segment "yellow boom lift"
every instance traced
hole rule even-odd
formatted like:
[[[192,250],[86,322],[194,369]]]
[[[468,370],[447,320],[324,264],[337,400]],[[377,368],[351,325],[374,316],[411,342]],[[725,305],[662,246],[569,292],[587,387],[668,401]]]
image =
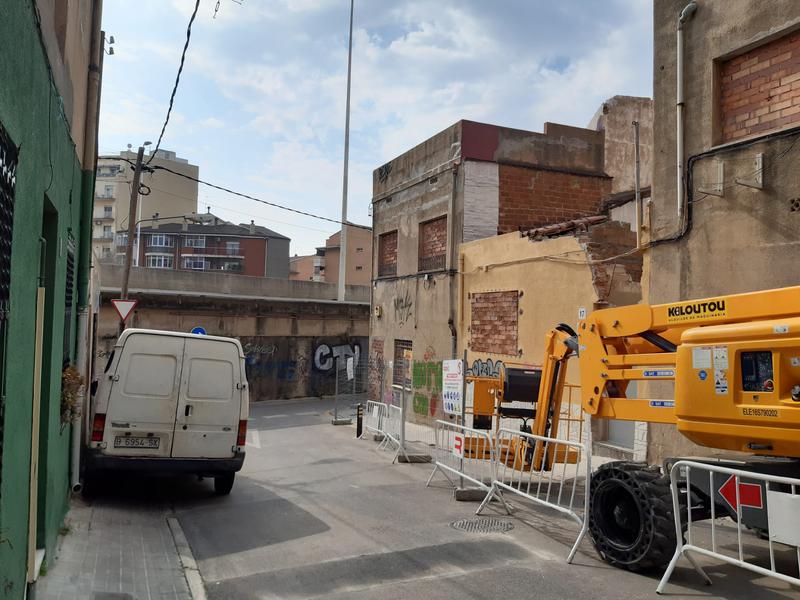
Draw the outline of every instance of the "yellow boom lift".
[[[582,410],[593,417],[672,424],[691,441],[708,448],[745,453],[729,459],[693,459],[744,470],[800,478],[800,286],[660,305],[636,305],[595,311],[579,323],[577,332],[563,323],[547,333],[544,358],[540,373],[527,369],[528,375],[509,370],[489,401],[485,392],[490,386],[475,381],[476,426],[485,425],[486,403],[492,403],[494,416],[525,418],[523,429],[543,436],[556,436],[564,391],[567,361],[575,357],[579,361]],[[663,467],[634,462],[611,462],[594,471],[590,488],[590,533],[596,549],[609,564],[637,571],[666,566],[675,550],[676,538],[668,472],[677,457],[666,460]],[[713,503],[716,515],[737,515],[723,494],[724,480],[712,481],[705,474],[680,483],[689,493],[693,521],[711,517]],[[631,381],[662,382],[649,389],[674,390],[674,399],[627,398],[626,391]],[[768,530],[765,506],[740,506],[743,523],[759,532]],[[508,410],[502,403],[526,398],[531,408]],[[567,457],[545,457],[551,464]],[[543,461],[543,457],[528,456],[531,461]]]

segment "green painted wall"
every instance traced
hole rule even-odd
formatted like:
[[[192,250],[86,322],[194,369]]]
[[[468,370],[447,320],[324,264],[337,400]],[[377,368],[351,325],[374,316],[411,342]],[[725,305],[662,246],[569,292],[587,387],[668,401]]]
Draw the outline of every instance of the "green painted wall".
[[[45,313],[45,339],[40,451],[39,534],[37,545],[46,547],[48,557],[53,557],[58,531],[68,507],[69,457],[70,428],[60,423],[60,373],[62,369],[67,251],[69,235],[75,239],[76,285],[81,235],[81,207],[92,201],[91,174],[82,172],[58,93],[49,76],[46,57],[40,43],[31,0],[4,0],[0,29],[0,121],[20,150],[15,193],[11,280],[11,305],[6,356],[6,399],[0,487],[0,598],[23,598],[25,586],[34,347],[35,303],[40,261],[40,237],[44,231],[49,235],[46,285],[49,296]],[[74,360],[75,323],[68,350]],[[78,311],[73,305],[72,320]]]

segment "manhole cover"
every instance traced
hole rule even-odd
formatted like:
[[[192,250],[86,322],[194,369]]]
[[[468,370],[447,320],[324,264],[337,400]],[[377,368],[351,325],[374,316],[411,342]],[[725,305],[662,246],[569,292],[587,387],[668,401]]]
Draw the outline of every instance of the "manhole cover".
[[[513,529],[514,525],[512,522],[492,517],[478,518],[463,519],[453,522],[451,525],[456,529],[472,533],[505,533]]]

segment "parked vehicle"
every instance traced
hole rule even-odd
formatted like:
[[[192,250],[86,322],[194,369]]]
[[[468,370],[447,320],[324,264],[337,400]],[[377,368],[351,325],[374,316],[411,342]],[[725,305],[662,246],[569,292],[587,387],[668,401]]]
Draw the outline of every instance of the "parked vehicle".
[[[133,470],[147,472],[190,473],[213,478],[217,494],[229,494],[236,474],[244,463],[249,400],[243,351],[238,339],[164,331],[127,328],[119,338],[103,374],[93,386],[90,433],[84,464],[87,477],[99,471]]]

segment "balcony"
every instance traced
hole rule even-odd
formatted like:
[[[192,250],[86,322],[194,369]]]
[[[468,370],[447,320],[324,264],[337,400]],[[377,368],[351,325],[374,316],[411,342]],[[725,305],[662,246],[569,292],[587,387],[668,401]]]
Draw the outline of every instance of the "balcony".
[[[231,248],[224,246],[189,247],[184,246],[181,250],[181,255],[184,256],[207,257],[222,257],[243,259],[244,258],[239,247]]]
[[[93,213],[93,220],[102,221],[114,221],[114,216],[113,212],[108,212],[102,211],[104,212],[97,212]]]
[[[114,239],[114,233],[108,233],[102,232],[104,233],[93,233],[92,241],[108,242],[112,242]]]
[[[419,256],[418,269],[420,272],[440,270],[444,269],[446,265],[446,254],[440,254],[426,257]]]

